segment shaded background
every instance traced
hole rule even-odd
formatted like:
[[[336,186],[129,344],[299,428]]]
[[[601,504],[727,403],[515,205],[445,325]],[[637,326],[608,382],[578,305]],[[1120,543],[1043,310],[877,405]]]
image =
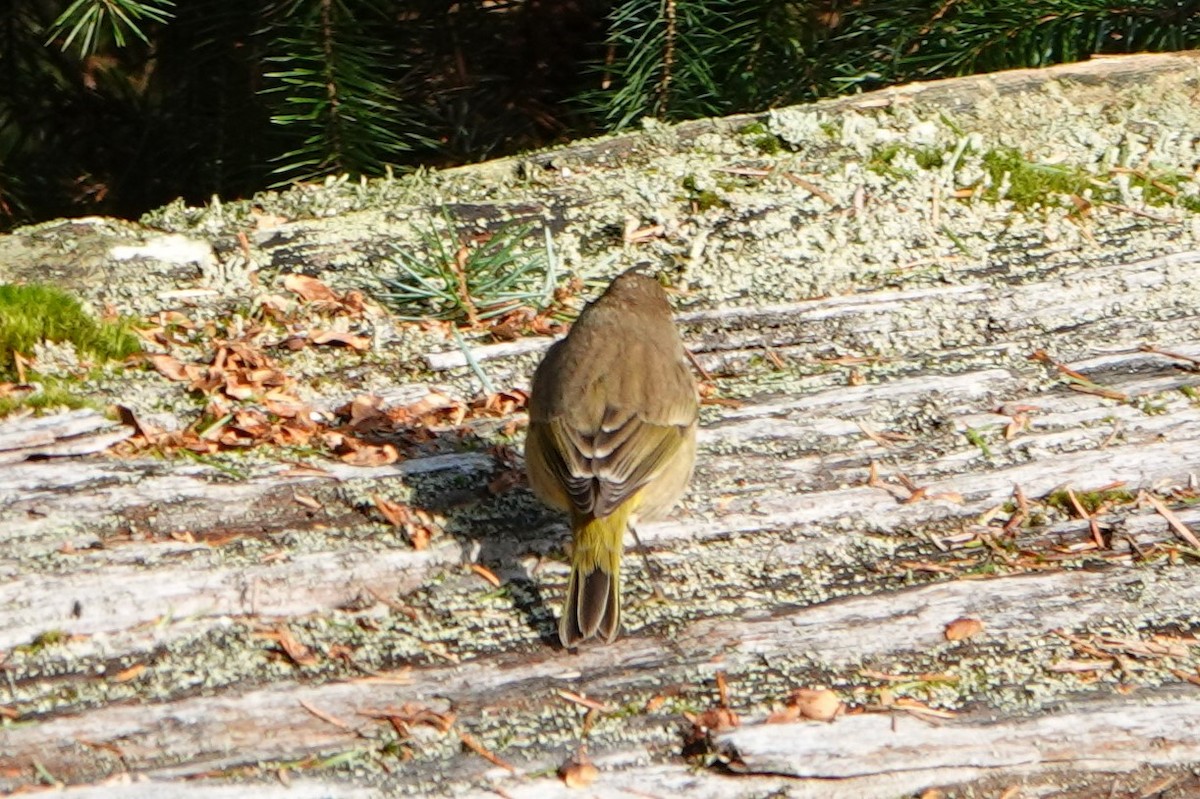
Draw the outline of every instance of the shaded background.
[[[644,115],[673,120],[756,110],[915,80],[1083,59],[1094,53],[1183,50],[1200,44],[1200,1],[1119,3],[1100,0],[822,0],[463,0],[289,0],[282,2],[219,0],[0,0],[0,229],[60,216],[98,213],[131,217],[181,196],[190,203],[248,196],[261,189],[337,173],[376,175],[423,165],[446,166],[503,155],[636,124]]]

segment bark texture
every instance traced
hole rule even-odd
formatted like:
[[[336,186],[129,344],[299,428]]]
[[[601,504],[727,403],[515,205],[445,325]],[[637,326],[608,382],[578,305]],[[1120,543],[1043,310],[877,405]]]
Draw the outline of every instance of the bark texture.
[[[213,319],[291,271],[347,289],[375,263],[361,255],[451,203],[485,219],[535,214],[558,236],[563,267],[598,277],[647,252],[683,265],[680,329],[720,398],[703,406],[697,478],[672,520],[638,526],[663,599],[656,602],[644,561],[625,554],[626,631],[614,644],[561,652],[555,626],[566,574],[563,523],[522,489],[486,488],[505,471],[503,418],[438,432],[420,455],[375,468],[258,453],[235,461],[113,457],[105,451],[133,431],[90,410],[0,424],[0,791],[64,783],[66,797],[243,796],[315,797],[414,794],[477,796],[895,797],[939,786],[950,796],[1184,796],[1200,788],[1192,771],[1200,761],[1200,311],[1199,115],[1200,61],[1186,54],[1135,57],[941,82],[745,118],[696,122],[451,172],[424,184],[371,185],[390,210],[374,217],[343,187],[277,200],[301,204],[237,242],[234,222],[212,210],[158,220],[161,230],[92,219],[18,232],[0,243],[0,280],[26,279],[58,249],[48,273],[87,296],[147,316],[175,309]],[[290,361],[315,408],[331,408],[364,389],[418,399],[433,391],[470,396],[480,371],[498,388],[523,388],[549,337],[465,344],[375,318],[372,354]],[[165,379],[133,368],[96,389],[158,423],[189,423]],[[1048,185],[1041,200],[1016,199],[1020,167],[994,182],[987,155],[1015,149],[1046,170],[1090,174],[1094,183]],[[420,551],[374,510],[377,494],[426,512],[434,540]],[[843,705],[832,722],[805,719],[796,690],[828,688]],[[583,751],[600,772],[584,791],[568,788],[555,772]],[[80,240],[65,256],[56,236]]]

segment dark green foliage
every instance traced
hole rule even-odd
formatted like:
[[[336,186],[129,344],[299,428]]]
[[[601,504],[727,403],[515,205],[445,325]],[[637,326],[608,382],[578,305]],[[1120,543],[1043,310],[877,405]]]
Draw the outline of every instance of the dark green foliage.
[[[91,2],[87,0],[75,0],[55,21],[50,32],[50,40],[61,40],[61,47],[65,50],[75,43],[83,54],[89,54],[95,51],[101,36],[106,33],[117,47],[124,47],[127,42],[127,33],[148,44],[148,39],[141,27],[147,22],[166,22],[172,15],[168,8],[175,4],[170,0],[149,0],[142,2],[135,0],[108,0],[102,3]]]
[[[904,82],[1014,67],[1037,66],[1107,53],[1200,47],[1200,0],[628,0],[498,0],[489,3],[400,0],[0,0],[0,230],[27,220],[91,213],[133,216],[180,196],[195,204],[213,196],[245,196],[276,182],[343,172],[376,176],[391,167],[461,163],[627,126],[648,115],[671,120],[755,110]],[[768,153],[779,143],[760,135],[755,145]]]
[[[248,193],[262,186],[269,172],[263,144],[269,120],[259,94],[257,50],[252,35],[260,23],[252,5],[235,0],[190,0],[177,6],[168,24],[135,20],[135,26],[152,44],[128,34],[126,47],[116,46],[111,29],[97,21],[93,34],[80,33],[69,50],[63,50],[67,34],[45,43],[62,2],[13,2],[16,12],[0,21],[6,32],[0,42],[0,114],[0,229],[23,221],[93,213],[133,216],[181,195],[193,202]],[[91,41],[93,52],[77,54],[77,43]]]
[[[922,0],[872,0],[868,2],[827,2],[826,29],[815,44],[820,52],[813,65],[814,86],[836,85],[869,89],[901,82],[1019,67],[1032,67],[1083,59],[1094,53],[1117,53],[1183,49],[1200,41],[1200,3],[1149,1],[1120,3],[1109,0],[966,0],[962,2],[926,2]]]
[[[857,90],[868,90],[898,83],[1019,67],[1032,67],[1083,59],[1092,54],[1186,49],[1200,44],[1200,1],[1119,3],[1108,0],[833,0],[814,2],[787,0],[621,0],[610,15],[608,42],[615,56],[605,68],[612,86],[587,98],[608,123],[618,128],[646,115],[677,119],[754,110]]]
[[[584,96],[609,129],[621,128],[647,115],[670,120],[719,115],[776,104],[794,93],[795,67],[804,60],[806,4],[776,0],[700,0],[696,1],[626,0],[617,4],[609,18],[608,46],[618,56],[604,66],[604,83],[611,87]]]
[[[12,378],[15,374],[14,352],[31,356],[34,345],[42,341],[71,342],[80,354],[102,360],[126,357],[140,350],[137,339],[131,332],[128,324],[98,321],[85,312],[76,298],[56,287],[36,284],[26,285],[0,284],[0,378]]]
[[[607,0],[447,3],[440,0],[283,0],[249,3],[239,0],[190,0],[171,6],[160,0],[0,0],[0,135],[0,230],[31,220],[95,213],[135,216],[180,196],[193,205],[217,196],[247,196],[282,179],[312,177],[338,171],[376,176],[391,167],[455,163],[540,145],[563,136],[570,126],[563,102],[587,79],[588,64],[598,57]],[[67,37],[81,20],[84,24],[66,50]]]
[[[387,41],[389,4],[346,0],[289,0],[274,6],[266,20],[272,36],[264,41],[268,87],[265,92],[274,112],[271,118],[288,150],[275,157],[277,173],[286,179],[309,179],[333,173],[378,174],[416,146],[423,145],[421,110],[413,103],[414,92],[402,93],[409,71],[401,62],[397,48]]]

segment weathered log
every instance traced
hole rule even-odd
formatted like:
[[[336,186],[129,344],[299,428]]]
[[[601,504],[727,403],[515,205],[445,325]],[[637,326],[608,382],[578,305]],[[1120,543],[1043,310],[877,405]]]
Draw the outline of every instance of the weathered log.
[[[133,435],[133,430],[114,423],[90,408],[42,417],[25,416],[0,422],[0,464],[23,461],[33,457],[44,457],[78,455],[101,452]]]
[[[514,208],[545,218],[562,239],[565,268],[608,274],[637,247],[604,238],[624,213],[668,231],[651,250],[688,261],[679,325],[721,397],[703,409],[697,477],[683,508],[667,521],[638,526],[665,602],[652,601],[651,574],[631,552],[624,566],[628,627],[616,643],[565,654],[555,644],[565,526],[524,491],[487,486],[511,462],[463,434],[439,432],[430,452],[385,467],[357,468],[306,453],[182,460],[93,456],[5,463],[0,478],[0,791],[62,781],[69,797],[226,797],[248,788],[263,795],[577,795],[552,773],[585,746],[601,773],[587,795],[887,797],[937,786],[1000,795],[1009,788],[1141,791],[1166,778],[1185,786],[1195,762],[1200,643],[1197,473],[1200,469],[1200,225],[1192,167],[1200,114],[1183,101],[1200,81],[1196,56],[1164,54],[949,81],[748,117],[692,123],[438,175],[430,185],[378,184],[409,199],[374,217],[364,210],[320,220],[297,213],[252,237],[249,257],[218,218],[178,236],[105,221],[68,223],[80,246],[46,272],[126,311],[216,319],[293,267],[345,288],[360,285],[363,253],[425,217],[428,202],[455,201],[491,220]],[[970,167],[878,175],[868,168],[881,140],[954,150],[970,136],[1063,159],[1130,146],[1139,160],[1102,175],[1122,197],[1053,198],[1022,208],[970,182]],[[476,380],[460,350],[435,331],[399,328],[381,316],[368,320],[378,353],[280,358],[316,408],[332,409],[361,389],[420,399],[434,369],[442,392],[468,396]],[[196,404],[172,401],[183,389],[148,371],[132,370],[98,387],[99,398],[191,423]],[[727,204],[705,209],[675,197],[681,176],[726,174],[749,164],[774,175],[801,169],[834,203],[787,180],[717,186]],[[497,386],[523,388],[545,337],[501,345],[471,343],[474,358]],[[825,686],[837,692],[846,711],[831,723],[766,724],[797,688]],[[74,416],[19,420],[5,425],[0,450],[27,455],[77,434]],[[0,239],[0,278],[19,279],[49,254],[58,226]],[[428,512],[435,537],[419,551],[375,509],[378,495]],[[791,148],[773,156],[746,145],[741,127],[762,120]],[[1120,168],[1174,176],[1155,201]],[[929,143],[920,132],[952,113],[961,132]],[[349,194],[299,194],[308,206],[343,207]],[[983,625],[970,638],[949,641],[948,626],[965,617]],[[488,444],[508,441],[486,425],[468,431]],[[151,260],[134,275],[128,258]]]

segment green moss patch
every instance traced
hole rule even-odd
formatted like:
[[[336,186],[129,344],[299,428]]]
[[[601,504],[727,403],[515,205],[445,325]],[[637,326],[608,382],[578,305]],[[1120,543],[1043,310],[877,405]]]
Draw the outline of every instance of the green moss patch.
[[[40,381],[40,390],[28,395],[0,396],[0,417],[6,416],[20,409],[31,409],[36,413],[57,409],[76,409],[96,406],[95,402],[76,392],[56,379],[45,379]]]
[[[999,199],[1000,188],[1007,177],[1007,188],[1004,197],[1022,209],[1046,203],[1048,199],[1057,195],[1069,195],[1082,196],[1089,189],[1108,198],[1116,193],[1112,187],[1106,185],[1084,169],[1070,165],[1045,164],[1029,160],[1013,147],[987,151],[983,156],[983,166],[992,179],[988,195],[989,199]]]
[[[14,353],[28,355],[39,342],[71,343],[79,353],[100,360],[120,359],[139,351],[138,339],[131,332],[129,322],[99,321],[88,314],[77,299],[59,288],[38,284],[15,285],[0,283],[0,379],[12,379],[16,377]]]

